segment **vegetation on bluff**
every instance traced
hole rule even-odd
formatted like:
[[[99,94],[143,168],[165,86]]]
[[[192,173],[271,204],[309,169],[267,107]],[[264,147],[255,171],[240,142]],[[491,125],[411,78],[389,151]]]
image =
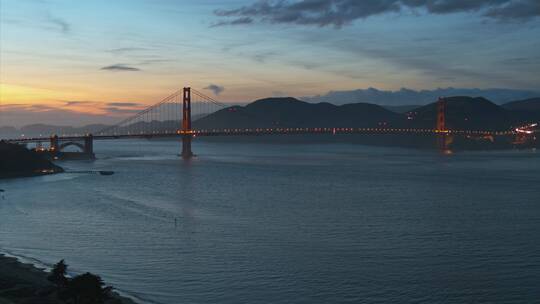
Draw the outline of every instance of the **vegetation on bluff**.
[[[57,298],[67,303],[84,304],[100,304],[104,303],[108,300],[113,298],[112,293],[112,287],[106,286],[103,281],[99,276],[89,273],[88,272],[71,278],[66,277],[67,267],[63,259],[55,265],[47,279],[55,285],[55,287],[52,294]]]
[[[102,279],[98,276],[87,272],[73,277],[67,277],[67,271],[68,267],[63,260],[57,263],[49,273],[26,264],[21,263],[15,259],[0,255],[0,303],[13,304],[26,304],[30,303],[51,304],[135,304],[132,300],[120,296],[113,291],[111,287],[105,285]]]
[[[32,151],[21,145],[8,143],[0,141],[0,178],[20,177],[42,175],[63,172],[62,168],[55,165],[41,155],[33,151]]]

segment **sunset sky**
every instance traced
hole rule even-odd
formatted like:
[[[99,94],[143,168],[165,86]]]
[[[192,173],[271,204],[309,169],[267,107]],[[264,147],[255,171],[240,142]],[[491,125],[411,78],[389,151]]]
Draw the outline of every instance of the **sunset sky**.
[[[95,121],[95,116],[118,117],[157,101],[183,86],[193,86],[226,102],[242,102],[269,96],[310,96],[334,90],[347,90],[372,87],[395,91],[401,88],[428,89],[440,87],[540,89],[540,3],[536,0],[390,0],[378,1],[324,0],[272,1],[240,0],[227,1],[221,0],[0,0],[0,95],[4,121],[0,125],[18,123],[6,117],[6,111],[16,113],[19,124],[31,120],[35,112],[66,113],[72,116],[65,123]]]

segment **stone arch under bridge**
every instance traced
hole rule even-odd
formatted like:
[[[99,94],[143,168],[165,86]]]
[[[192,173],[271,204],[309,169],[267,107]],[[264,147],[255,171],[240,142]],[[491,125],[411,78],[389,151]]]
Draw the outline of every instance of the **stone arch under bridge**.
[[[86,146],[78,142],[69,141],[71,142],[66,142],[59,145],[58,147],[58,151],[60,152],[64,152],[64,149],[71,146],[75,146],[75,147],[79,148],[80,152],[86,152]]]
[[[72,138],[61,140],[58,136],[54,136],[50,138],[50,151],[55,157],[62,158],[73,158],[80,159],[78,158],[93,159],[95,156],[93,150],[93,135],[87,135],[85,136]],[[67,147],[72,146],[76,147],[81,151],[77,152],[68,152],[64,151]]]

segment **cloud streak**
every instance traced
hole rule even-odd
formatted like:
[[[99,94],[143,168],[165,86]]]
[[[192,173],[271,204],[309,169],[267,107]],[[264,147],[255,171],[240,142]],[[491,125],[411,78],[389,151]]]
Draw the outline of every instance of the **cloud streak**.
[[[421,10],[431,14],[447,14],[465,12],[480,12],[484,17],[499,20],[529,20],[540,16],[540,2],[536,0],[368,0],[363,1],[353,0],[260,0],[252,4],[233,9],[215,11],[215,16],[237,18],[231,21],[224,20],[215,24],[215,26],[229,25],[250,24],[256,20],[264,22],[320,26],[318,27],[332,26],[339,28],[360,19],[365,19],[373,16],[391,13],[398,13],[408,10]]]
[[[102,110],[106,112],[108,114],[135,114],[140,112],[140,109],[133,109],[121,107],[108,106],[110,107],[103,107]]]
[[[58,109],[56,107],[42,104],[2,104],[1,106],[0,104],[0,109],[4,112],[17,111],[38,112],[45,112],[54,110]]]
[[[131,102],[111,102],[106,104],[109,106],[114,107],[140,107],[141,105],[142,104]]]
[[[134,72],[141,71],[141,69],[125,65],[126,64],[113,64],[115,65],[106,66],[101,68],[101,70],[110,71],[117,71]]]
[[[59,109],[70,110],[79,112],[83,112],[89,110],[97,110],[102,111],[105,115],[114,114],[132,114],[137,113],[145,107],[145,105],[140,103],[134,102],[110,102],[88,101],[64,101],[64,107],[51,107],[51,109]]]
[[[97,102],[89,101],[65,101],[65,107],[78,106],[95,105],[96,103]]]
[[[147,48],[137,47],[121,47],[123,48],[118,48],[107,50],[107,52],[115,54],[122,54],[134,52],[146,51],[148,50]]]

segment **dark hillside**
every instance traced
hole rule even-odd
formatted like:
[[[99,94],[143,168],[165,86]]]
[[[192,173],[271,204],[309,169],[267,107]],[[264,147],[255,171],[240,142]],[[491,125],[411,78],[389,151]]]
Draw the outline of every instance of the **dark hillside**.
[[[517,111],[527,111],[540,112],[540,97],[538,98],[533,98],[529,99],[510,102],[502,105],[502,107],[508,110]]]
[[[508,111],[501,107],[484,98],[480,97],[475,98],[458,96],[459,97],[451,97],[447,98],[446,123],[448,129],[471,130],[508,130],[515,122],[512,116]],[[412,127],[425,128],[434,128],[436,124],[437,112],[437,103],[435,102],[412,111],[414,119],[409,122]]]
[[[23,176],[29,176],[54,173],[64,171],[60,168],[36,153],[27,149],[27,148],[21,145],[7,143],[0,141],[0,178],[16,177]]]
[[[540,98],[534,98],[530,99],[523,100],[510,102],[502,105],[502,107],[512,112],[512,116],[518,121],[523,122],[540,122]]]
[[[374,127],[385,122],[388,126],[401,124],[404,119],[402,115],[395,113],[377,105],[361,103],[338,106],[328,103],[311,104],[292,98],[269,98],[256,101],[244,107],[238,106],[227,108],[193,122],[195,127],[201,129],[224,128],[267,128],[290,127]]]

